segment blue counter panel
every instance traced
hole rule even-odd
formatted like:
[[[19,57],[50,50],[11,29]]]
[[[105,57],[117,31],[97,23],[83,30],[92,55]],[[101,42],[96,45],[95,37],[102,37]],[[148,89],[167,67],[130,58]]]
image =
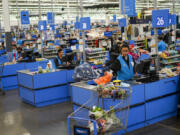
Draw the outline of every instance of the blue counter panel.
[[[43,89],[35,91],[31,90],[27,88],[21,87],[19,89],[19,94],[23,101],[25,101],[25,102],[33,105],[37,107],[41,107],[57,103],[66,102],[64,101],[69,101],[70,99],[70,97],[68,97],[67,86],[67,85],[63,86],[60,86],[51,88]]]
[[[50,88],[40,90],[36,91],[35,92],[35,103],[41,103],[46,101],[50,101],[55,99],[59,99],[68,97],[67,85],[63,86],[61,86]]]
[[[74,70],[67,70],[67,82],[74,82],[73,76],[74,72]]]
[[[40,74],[30,75],[25,73],[19,72],[18,75],[18,80],[20,85],[31,89],[37,89],[49,87],[59,85],[65,84],[67,83],[66,76],[66,70],[62,70],[62,71],[53,72]]]
[[[28,101],[28,100],[22,98],[22,100],[26,103],[34,106],[40,108],[38,107],[43,107],[56,104],[68,101],[71,99],[68,98],[58,99],[50,101],[40,103],[36,104],[32,104],[34,103]]]
[[[53,86],[58,85],[64,84],[67,83],[66,76],[66,70],[61,70],[63,71],[53,72],[42,74],[33,75],[32,78],[33,76],[33,87],[30,88],[36,89],[40,88]],[[30,80],[32,80],[31,78]]]
[[[173,112],[177,111],[178,101],[178,95],[174,95],[170,96],[163,98],[153,101],[146,103],[146,120],[150,120],[152,119],[160,116],[163,115]]]
[[[3,69],[1,75],[3,76],[16,75],[17,73],[17,71],[22,70],[26,69],[25,68],[25,67],[24,63],[22,63],[18,64],[8,65],[3,66]]]
[[[22,99],[26,99],[25,100],[30,102],[34,104],[35,102],[35,96],[34,98],[35,95],[33,91],[29,89],[19,86],[19,95]]]
[[[130,108],[129,113],[128,120],[128,124],[127,122],[128,127],[131,126],[137,125],[139,123],[144,123],[145,121],[145,112],[144,114],[145,110],[145,105],[141,105],[136,107]]]
[[[172,93],[176,92],[177,91],[178,91],[179,76],[175,76],[177,77],[173,77],[165,79],[155,82],[147,84],[145,84],[145,99],[147,100],[158,97]]]
[[[141,85],[136,85],[132,87],[132,94],[131,101],[131,105],[137,104],[145,102],[145,96],[144,98],[145,92],[145,85],[143,84],[139,84]]]
[[[5,87],[17,86],[17,76],[8,76],[10,77],[5,77],[1,78],[1,86],[4,90]]]
[[[92,106],[97,104],[97,95],[95,92],[93,95],[93,92],[89,90],[86,90],[86,89],[73,86],[72,87],[72,96],[73,94],[72,98],[72,102],[75,103],[82,105],[88,102],[87,106],[89,107],[89,106],[93,107]]]
[[[33,88],[33,79],[32,75],[26,74],[19,72],[18,73],[18,77],[17,75],[18,79],[18,84],[25,87],[29,88]]]
[[[131,126],[127,127],[127,132],[130,132],[141,128],[145,127],[145,123],[144,122],[142,123]]]
[[[148,126],[156,123],[167,119],[172,117],[177,116],[177,112],[172,112],[174,113],[169,113],[165,115],[155,118],[146,122],[146,126]]]

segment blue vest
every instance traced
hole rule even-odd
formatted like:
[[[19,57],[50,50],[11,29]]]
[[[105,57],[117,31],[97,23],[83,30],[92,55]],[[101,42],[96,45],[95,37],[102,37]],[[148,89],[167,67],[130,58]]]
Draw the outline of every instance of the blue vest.
[[[133,61],[133,59],[131,55],[128,55],[129,59],[129,67],[121,55],[118,57],[118,59],[121,65],[121,70],[117,72],[117,80],[123,80],[121,81],[126,80],[128,80],[132,78],[133,78],[134,75],[132,63]]]
[[[61,62],[60,58],[58,56],[56,57],[58,61],[58,63],[59,65],[64,64],[65,64],[65,62]]]

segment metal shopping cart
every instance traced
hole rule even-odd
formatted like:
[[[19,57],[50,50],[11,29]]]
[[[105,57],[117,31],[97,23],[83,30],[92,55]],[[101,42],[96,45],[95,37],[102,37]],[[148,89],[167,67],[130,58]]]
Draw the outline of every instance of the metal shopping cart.
[[[103,88],[101,91],[99,90],[92,92],[90,99],[84,104],[80,107],[74,107],[74,112],[68,116],[68,134],[71,135],[103,135],[118,134],[118,135],[126,133],[129,109],[132,92],[132,88],[130,87],[119,87],[115,89],[117,90],[111,90],[111,92],[103,91]]]

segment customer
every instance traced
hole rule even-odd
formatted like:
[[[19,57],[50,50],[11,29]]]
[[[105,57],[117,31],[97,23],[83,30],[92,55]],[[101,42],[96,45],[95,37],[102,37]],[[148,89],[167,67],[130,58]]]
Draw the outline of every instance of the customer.
[[[15,60],[19,60],[18,59],[17,46],[16,45],[12,45],[12,61],[15,62],[17,61]]]
[[[22,56],[22,49],[23,48],[19,47],[17,49],[17,54],[18,60],[22,60],[23,59]]]
[[[161,52],[165,51],[167,47],[166,43],[163,41],[163,37],[161,36],[159,36],[158,39],[159,43],[158,44],[158,51]]]

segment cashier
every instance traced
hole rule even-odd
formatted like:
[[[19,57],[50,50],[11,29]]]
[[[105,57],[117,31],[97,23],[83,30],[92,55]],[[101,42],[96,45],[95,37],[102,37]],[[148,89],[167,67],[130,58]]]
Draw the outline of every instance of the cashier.
[[[62,65],[66,65],[66,66],[70,65],[70,61],[69,63],[64,55],[63,49],[61,47],[58,51],[58,55],[57,56],[54,60],[54,61],[56,68],[57,68]]]
[[[112,70],[113,71],[113,75],[114,73],[117,77],[117,80],[129,80],[133,78],[134,76],[134,66],[135,64],[132,56],[130,55],[129,54],[129,50],[130,52],[129,46],[125,44],[123,44],[120,49],[120,54],[117,58],[109,68],[109,70]]]

